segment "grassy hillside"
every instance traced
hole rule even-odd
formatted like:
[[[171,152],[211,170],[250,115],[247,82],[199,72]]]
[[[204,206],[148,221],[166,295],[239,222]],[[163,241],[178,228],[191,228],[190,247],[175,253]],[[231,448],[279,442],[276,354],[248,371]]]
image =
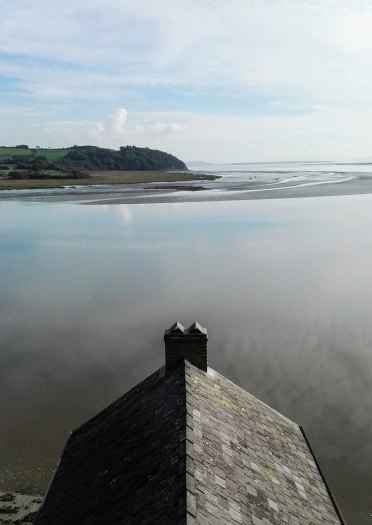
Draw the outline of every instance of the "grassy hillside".
[[[53,162],[66,156],[71,150],[70,148],[62,149],[43,149],[41,148],[36,150],[37,155],[40,156],[44,156],[48,161]]]
[[[0,158],[2,157],[6,157],[22,155],[30,155],[32,154],[32,150],[24,148],[14,147],[7,147],[1,146],[0,149]]]
[[[8,147],[0,146],[0,162],[2,162],[3,158],[14,157],[26,155],[31,156],[44,156],[47,160],[52,162],[63,157],[67,155],[71,148],[61,148],[57,149],[43,148],[32,148]]]

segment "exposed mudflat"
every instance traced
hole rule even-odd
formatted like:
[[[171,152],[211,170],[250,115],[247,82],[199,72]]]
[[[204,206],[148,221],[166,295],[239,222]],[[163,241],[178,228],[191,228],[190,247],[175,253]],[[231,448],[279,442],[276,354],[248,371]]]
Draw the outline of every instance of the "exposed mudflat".
[[[141,204],[152,203],[226,201],[310,197],[364,194],[372,194],[372,172],[360,171],[296,171],[275,170],[273,171],[215,171],[212,175],[220,177],[212,181],[205,173],[205,178],[193,181],[163,182],[153,182],[137,184],[110,185],[66,186],[62,188],[26,190],[4,190],[0,192],[0,200],[22,200],[38,202],[75,202],[81,204]]]
[[[0,492],[0,524],[5,525],[17,524],[21,525],[31,525],[33,524],[42,501],[42,497],[23,493],[23,491],[19,491],[15,492]]]

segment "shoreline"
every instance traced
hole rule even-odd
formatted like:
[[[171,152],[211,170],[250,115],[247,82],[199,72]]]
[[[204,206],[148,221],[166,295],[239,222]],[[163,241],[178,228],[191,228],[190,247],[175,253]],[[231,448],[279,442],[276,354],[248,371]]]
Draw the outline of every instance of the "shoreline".
[[[0,192],[0,201],[65,202],[69,202],[84,205],[100,205],[178,203],[203,202],[215,202],[270,199],[282,199],[349,195],[372,194],[372,174],[353,172],[342,178],[338,175],[324,178],[300,177],[296,175],[292,177],[282,177],[258,178],[248,177],[232,178],[214,175],[194,174],[194,179],[190,180],[191,174],[161,174],[167,178],[171,175],[174,181],[154,181],[142,183],[133,182],[112,184],[67,185],[60,188],[4,190]],[[185,181],[178,180],[181,175],[189,180]],[[147,176],[152,177],[148,171]]]
[[[25,491],[20,490],[13,492],[6,492],[0,491],[0,524],[32,525],[33,524],[42,501],[42,495],[34,495],[26,494]]]
[[[176,172],[154,171],[105,171],[97,172],[89,172],[90,177],[83,179],[63,179],[59,180],[55,179],[24,179],[16,180],[0,178],[0,197],[2,191],[15,190],[35,190],[62,189],[66,187],[81,186],[126,185],[153,183],[167,183],[205,181],[215,180],[221,177],[216,175],[197,172]]]

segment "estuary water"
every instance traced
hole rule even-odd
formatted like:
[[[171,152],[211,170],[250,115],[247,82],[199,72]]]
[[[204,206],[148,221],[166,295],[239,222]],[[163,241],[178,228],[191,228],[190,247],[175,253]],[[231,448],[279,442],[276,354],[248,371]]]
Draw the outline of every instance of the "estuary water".
[[[372,194],[331,197],[210,202],[96,205],[82,206],[75,203],[2,200],[0,208],[0,490],[44,490],[70,431],[164,364],[163,332],[177,320],[186,326],[196,320],[209,330],[209,366],[304,427],[319,463],[348,523],[364,524],[371,523],[372,442],[372,284],[371,273],[372,245]]]

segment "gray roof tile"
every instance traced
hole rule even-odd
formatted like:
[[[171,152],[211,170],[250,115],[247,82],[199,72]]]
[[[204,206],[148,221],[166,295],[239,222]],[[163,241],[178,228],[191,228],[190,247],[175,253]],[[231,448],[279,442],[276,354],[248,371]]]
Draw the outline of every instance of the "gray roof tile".
[[[206,494],[206,504],[203,510],[208,522],[210,515],[216,516],[220,511],[227,523],[281,524],[285,523],[320,524],[319,518],[312,512],[315,507],[321,515],[323,524],[326,520],[333,525],[339,525],[340,521],[337,515],[299,427],[294,423],[252,396],[216,372],[209,369],[206,373],[186,362],[185,373],[189,388],[186,395],[186,404],[193,406],[193,416],[187,421],[193,432],[193,459],[199,466],[199,473],[206,469],[208,473],[195,475],[195,489]],[[221,502],[221,497],[228,501],[228,510]]]

